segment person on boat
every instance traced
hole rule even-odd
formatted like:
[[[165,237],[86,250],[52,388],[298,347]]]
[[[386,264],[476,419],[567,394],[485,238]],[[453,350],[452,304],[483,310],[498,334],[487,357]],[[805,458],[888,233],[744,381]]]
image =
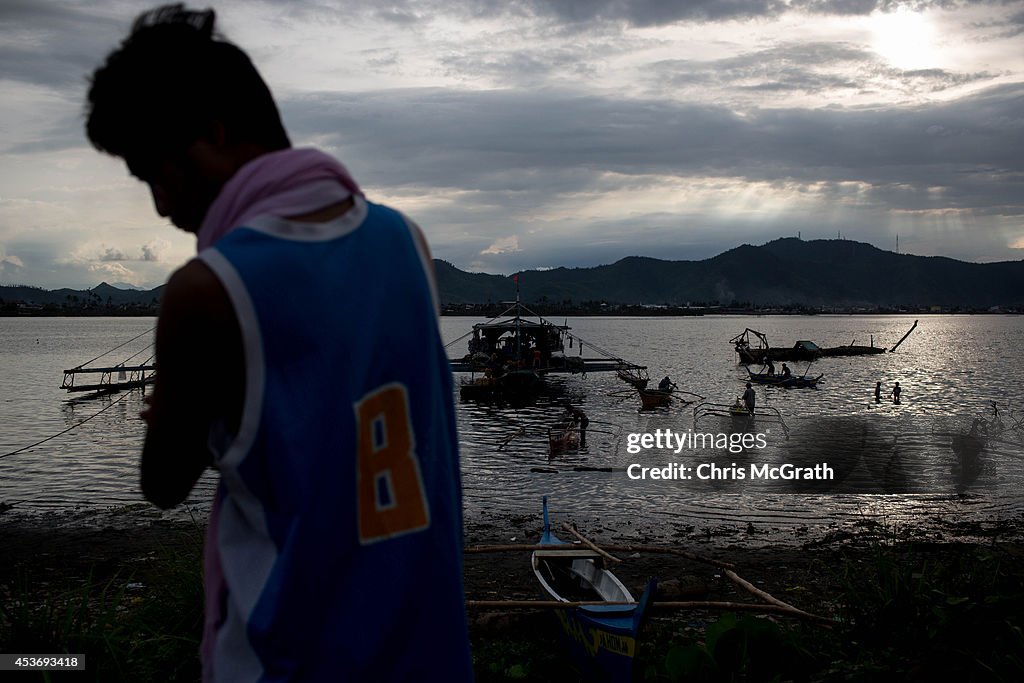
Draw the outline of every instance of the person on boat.
[[[773,362],[770,357],[766,357],[765,363],[767,367],[767,376],[771,377],[775,377],[775,367]]]
[[[437,292],[425,239],[417,226],[393,209],[371,203],[338,160],[316,149],[293,149],[270,91],[245,52],[214,31],[215,11],[188,11],[179,3],[139,15],[129,35],[92,75],[87,106],[86,134],[97,149],[123,159],[131,173],[149,186],[157,213],[196,237],[198,256],[174,272],[165,288],[156,330],[157,379],[144,419],[148,423],[141,461],[141,491],[160,509],[181,504],[208,466],[220,470],[220,481],[210,514],[205,559],[206,610],[201,652],[203,681],[278,680],[420,680],[427,662],[432,680],[471,681],[473,676],[464,603],[462,501],[451,375],[438,328]],[[192,379],[196,362],[219,361],[222,381],[197,391]],[[403,334],[394,334],[394,320],[402,321]]]
[[[754,415],[756,399],[756,392],[753,390],[751,382],[746,382],[746,389],[742,397],[744,406],[750,415]]]
[[[734,416],[743,415],[747,413],[747,410],[744,404],[742,396],[737,396],[735,400],[733,405],[729,409],[729,413]]]
[[[790,369],[786,363],[784,362],[782,365],[781,375],[782,379],[789,379],[792,374]]]
[[[880,403],[881,399],[882,385],[881,381],[877,381],[874,393],[876,403]]]
[[[894,404],[900,404],[901,388],[899,382],[895,382],[895,384],[892,390],[891,395]]]
[[[672,390],[676,385],[672,382],[669,376],[666,376],[660,381],[658,386],[659,390],[668,392]]]

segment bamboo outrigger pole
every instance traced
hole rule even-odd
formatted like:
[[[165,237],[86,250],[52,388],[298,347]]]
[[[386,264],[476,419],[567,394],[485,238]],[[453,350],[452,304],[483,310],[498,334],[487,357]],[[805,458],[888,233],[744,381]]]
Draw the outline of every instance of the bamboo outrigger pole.
[[[914,324],[910,329],[889,351],[894,353],[900,344],[901,345],[906,338],[912,333],[917,326],[919,321],[915,320]]]
[[[622,560],[613,556],[600,548],[586,538],[575,529],[567,523],[563,522],[562,524],[562,528],[569,532],[589,548],[597,553],[606,559],[619,564]]]
[[[764,604],[724,601],[652,601],[649,608],[663,610],[714,610],[754,612],[784,615],[814,621],[825,625],[834,624],[834,620],[790,607],[784,607],[773,604]],[[638,603],[593,601],[589,602],[568,602],[537,600],[465,600],[466,607],[473,609],[569,609],[588,606],[612,606],[617,605],[634,606]]]

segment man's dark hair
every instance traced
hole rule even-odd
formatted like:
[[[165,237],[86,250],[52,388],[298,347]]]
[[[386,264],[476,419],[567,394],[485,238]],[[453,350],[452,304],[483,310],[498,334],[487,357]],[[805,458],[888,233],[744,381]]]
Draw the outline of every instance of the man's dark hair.
[[[87,136],[97,149],[123,158],[127,155],[153,159],[182,149],[212,131],[216,121],[222,122],[227,143],[254,143],[273,150],[291,147],[270,91],[245,52],[214,32],[215,11],[190,11],[178,4],[163,6],[138,16],[129,35],[93,75],[88,95]]]

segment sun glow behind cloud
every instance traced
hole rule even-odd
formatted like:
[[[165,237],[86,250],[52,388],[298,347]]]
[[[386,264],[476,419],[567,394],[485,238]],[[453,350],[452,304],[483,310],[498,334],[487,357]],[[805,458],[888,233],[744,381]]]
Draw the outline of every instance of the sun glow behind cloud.
[[[877,11],[871,15],[869,22],[872,34],[872,49],[890,64],[900,69],[907,70],[925,69],[938,67],[942,62],[939,39],[934,25],[924,13],[915,11],[904,6],[892,12]]]

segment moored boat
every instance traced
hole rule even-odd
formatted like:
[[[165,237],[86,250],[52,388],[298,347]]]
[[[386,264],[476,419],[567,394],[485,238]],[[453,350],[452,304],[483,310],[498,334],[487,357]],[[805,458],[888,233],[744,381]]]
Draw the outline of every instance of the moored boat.
[[[869,346],[849,344],[851,345],[837,347],[825,348],[821,350],[823,357],[841,357],[880,354],[885,353],[886,349],[882,347]]]
[[[872,334],[870,338],[870,345],[858,345],[851,341],[848,345],[833,347],[820,347],[813,342],[804,340],[797,341],[792,347],[772,348],[765,334],[747,327],[744,331],[729,340],[734,346],[741,364],[765,364],[769,361],[811,361],[819,358],[844,357],[882,354],[888,350],[884,347],[875,346]],[[888,352],[894,352],[917,327],[918,321],[916,320],[910,329]]]
[[[532,552],[531,565],[546,597],[562,603],[586,603],[556,611],[566,641],[583,675],[582,680],[617,682],[631,681],[639,631],[656,587],[656,581],[652,578],[638,603],[616,575],[604,567],[605,558],[595,550],[562,541],[550,531],[546,496],[543,501],[544,531],[539,545],[551,546]]]
[[[501,401],[508,398],[525,403],[544,390],[547,376],[558,374],[585,374],[591,372],[609,372],[630,373],[638,379],[645,375],[645,367],[624,360],[571,333],[569,325],[549,321],[530,310],[520,301],[518,289],[516,300],[499,316],[473,326],[471,331],[447,344],[446,349],[469,337],[467,354],[461,357],[448,359],[454,373],[468,373],[471,377],[461,385],[460,396],[467,400],[483,399]],[[597,354],[585,358],[583,351],[585,345]],[[478,373],[484,375],[484,383],[477,378]],[[574,345],[579,355],[573,355]]]
[[[809,361],[814,360],[822,356],[822,351],[814,342],[806,340],[798,340],[792,347],[784,348],[771,347],[765,334],[747,327],[743,332],[729,340],[734,346],[741,364],[765,364],[768,360],[775,361]]]

